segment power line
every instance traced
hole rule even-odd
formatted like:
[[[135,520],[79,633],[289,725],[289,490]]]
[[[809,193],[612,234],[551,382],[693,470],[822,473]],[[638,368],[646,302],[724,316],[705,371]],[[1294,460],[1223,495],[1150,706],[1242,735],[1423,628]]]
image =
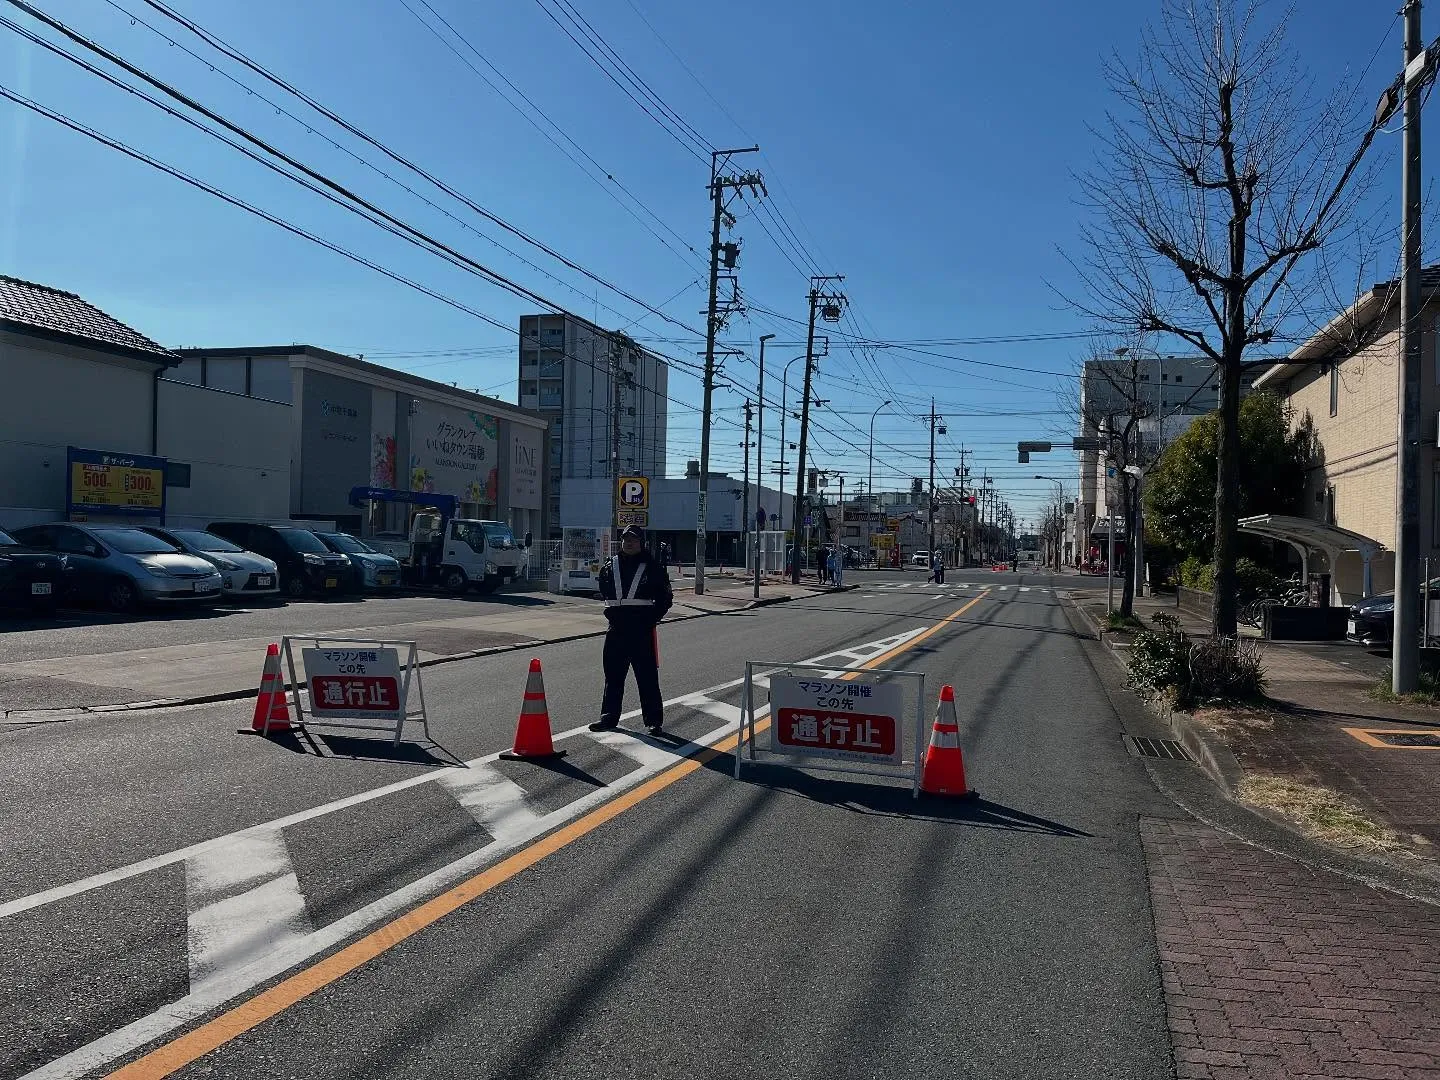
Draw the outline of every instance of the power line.
[[[574,271],[670,323],[693,332],[694,328],[672,318],[496,214],[378,139],[369,134],[194,22],[176,13],[160,0],[144,0],[148,5],[175,21],[215,49],[298,99],[323,116],[481,216]],[[321,138],[472,232],[477,232],[457,217],[367,160],[318,131]],[[256,92],[223,70],[215,68],[197,54],[156,27],[134,15],[114,0],[105,0],[109,5],[219,73],[228,80],[252,94]],[[532,268],[561,284],[565,283],[484,234],[476,233]],[[255,95],[308,130],[313,130],[310,125],[262,94]],[[606,307],[614,314],[621,314],[614,309]]]

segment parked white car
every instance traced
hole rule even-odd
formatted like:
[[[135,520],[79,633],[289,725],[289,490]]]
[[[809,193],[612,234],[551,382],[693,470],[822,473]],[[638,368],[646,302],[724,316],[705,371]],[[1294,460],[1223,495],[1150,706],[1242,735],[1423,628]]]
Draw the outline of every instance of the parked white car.
[[[928,567],[930,564],[930,553],[927,551],[917,551],[912,555],[910,560],[913,565]]]
[[[143,531],[169,543],[186,553],[203,559],[220,571],[224,579],[223,594],[226,598],[275,596],[280,592],[278,569],[274,562],[256,553],[248,551],[217,535],[199,529],[177,529],[154,526],[142,526]]]

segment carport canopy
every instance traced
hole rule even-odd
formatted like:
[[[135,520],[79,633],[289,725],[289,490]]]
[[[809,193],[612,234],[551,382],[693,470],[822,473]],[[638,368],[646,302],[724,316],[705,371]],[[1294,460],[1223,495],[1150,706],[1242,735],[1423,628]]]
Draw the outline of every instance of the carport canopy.
[[[1366,536],[1346,529],[1301,517],[1264,514],[1241,519],[1238,523],[1239,530],[1287,543],[1299,553],[1302,563],[1302,579],[1308,581],[1309,554],[1317,550],[1325,554],[1332,574],[1340,554],[1346,551],[1358,551],[1363,565],[1362,596],[1372,596],[1372,559],[1384,549],[1384,545]]]

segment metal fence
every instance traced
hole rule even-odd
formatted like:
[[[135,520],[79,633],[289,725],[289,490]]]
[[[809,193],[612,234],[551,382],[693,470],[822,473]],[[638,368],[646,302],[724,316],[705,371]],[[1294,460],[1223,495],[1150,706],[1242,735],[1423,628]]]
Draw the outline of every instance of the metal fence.
[[[759,539],[760,567],[763,573],[783,573],[785,569],[786,545],[786,534],[782,531],[763,531],[757,534]],[[753,553],[747,544],[746,570],[752,572],[754,567]]]
[[[561,568],[561,559],[562,541],[537,541],[532,544],[528,565],[528,579],[532,581],[548,581],[552,571],[558,572]]]

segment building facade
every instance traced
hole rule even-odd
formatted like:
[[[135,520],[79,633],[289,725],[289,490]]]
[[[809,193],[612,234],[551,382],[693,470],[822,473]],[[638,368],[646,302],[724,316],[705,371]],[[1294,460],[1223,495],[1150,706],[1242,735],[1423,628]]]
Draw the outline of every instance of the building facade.
[[[16,278],[0,277],[0,379],[7,391],[0,398],[0,528],[68,518],[98,522],[161,523],[192,527],[231,514],[266,520],[289,517],[291,407],[283,400],[247,397],[243,391],[183,385],[172,380],[182,358],[72,293]],[[92,481],[97,490],[81,492]]]
[[[1376,285],[1283,361],[1265,370],[1254,385],[1278,391],[1291,407],[1294,423],[1312,423],[1318,451],[1308,471],[1303,516],[1353,532],[1382,544],[1387,549],[1372,561],[1373,590],[1381,594],[1393,588],[1397,498],[1397,444],[1400,364],[1399,291],[1397,282]],[[1440,267],[1429,267],[1422,273],[1422,426],[1419,446],[1420,552],[1432,559],[1431,577],[1439,575],[1440,539],[1440,422],[1440,358],[1435,345],[1440,322]],[[1361,571],[1358,552],[1346,551],[1333,571],[1335,589],[1345,598],[1361,595]]]
[[[561,481],[635,475],[662,478],[666,470],[668,363],[623,335],[611,333],[581,319],[565,315],[539,314],[520,318],[518,402],[525,408],[538,412],[549,424],[549,524],[554,536],[561,524],[588,524],[565,519],[559,499]]]
[[[1213,362],[1208,357],[1126,356],[1085,362],[1081,370],[1078,393],[1077,435],[1084,438],[1104,438],[1108,423],[1122,430],[1131,414],[1140,417],[1134,426],[1140,440],[1139,460],[1150,461],[1198,417],[1219,407],[1219,386]],[[1064,546],[1073,560],[1083,560],[1091,546],[1104,546],[1104,537],[1095,536],[1096,525],[1112,514],[1123,515],[1114,464],[1104,451],[1079,451],[1079,495],[1072,513],[1067,516],[1067,536]],[[1242,382],[1242,394],[1248,391],[1253,374]]]
[[[518,536],[547,534],[546,422],[539,415],[481,395],[310,345],[180,350],[181,363],[167,377],[194,386],[275,395],[292,407],[292,421],[284,437],[290,463],[288,516],[298,519],[335,521],[343,529],[383,532],[404,531],[409,509],[401,504],[372,504],[368,523],[349,499],[353,488],[366,487],[452,495],[458,499],[460,516],[507,521]]]

